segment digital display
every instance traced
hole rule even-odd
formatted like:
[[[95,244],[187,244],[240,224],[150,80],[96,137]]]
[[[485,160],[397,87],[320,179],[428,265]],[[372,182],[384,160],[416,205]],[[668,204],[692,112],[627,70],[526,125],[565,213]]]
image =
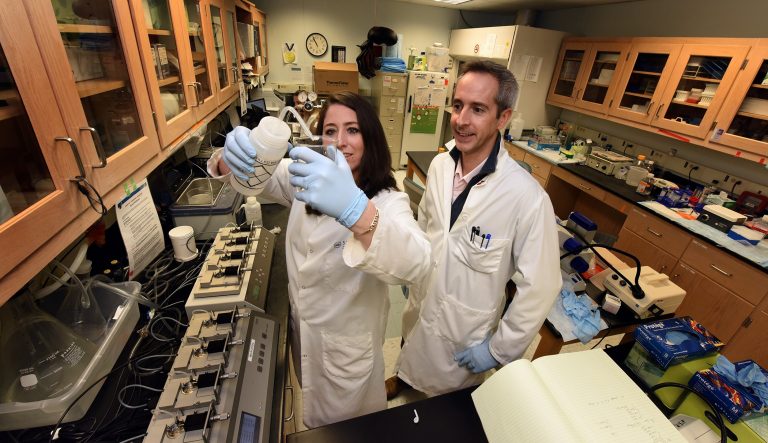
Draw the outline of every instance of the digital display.
[[[259,443],[261,417],[244,412],[242,412],[241,415],[238,443]]]

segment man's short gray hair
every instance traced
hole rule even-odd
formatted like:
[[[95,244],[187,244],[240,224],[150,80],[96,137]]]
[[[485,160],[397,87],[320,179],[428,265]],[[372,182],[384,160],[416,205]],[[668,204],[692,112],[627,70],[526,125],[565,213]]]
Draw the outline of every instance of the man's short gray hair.
[[[463,64],[458,80],[466,74],[470,72],[481,73],[486,73],[494,77],[498,81],[499,87],[495,100],[498,107],[497,118],[505,109],[511,109],[515,102],[519,91],[519,86],[513,74],[505,67],[497,63],[489,61],[474,61]]]

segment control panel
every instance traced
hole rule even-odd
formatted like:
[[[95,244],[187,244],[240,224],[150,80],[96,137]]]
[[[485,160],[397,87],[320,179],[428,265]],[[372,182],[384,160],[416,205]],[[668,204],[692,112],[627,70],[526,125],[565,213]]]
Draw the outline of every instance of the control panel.
[[[207,256],[185,306],[188,318],[198,310],[210,310],[231,309],[242,307],[264,312],[275,239],[275,235],[260,226],[246,225],[238,227],[226,227],[219,230],[214,239]]]
[[[237,308],[223,311],[196,311],[190,318],[190,323],[156,406],[145,437],[144,443],[171,442],[223,442],[255,443],[269,441],[278,333],[278,325],[275,320],[254,310]]]

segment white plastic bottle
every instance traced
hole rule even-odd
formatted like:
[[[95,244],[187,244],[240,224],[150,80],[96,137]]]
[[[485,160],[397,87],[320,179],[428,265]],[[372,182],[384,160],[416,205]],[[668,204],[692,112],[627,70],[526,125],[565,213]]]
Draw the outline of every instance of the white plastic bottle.
[[[509,136],[514,140],[520,140],[522,134],[524,123],[521,113],[516,113],[510,122],[509,127]]]
[[[246,222],[255,224],[256,225],[263,225],[262,213],[260,204],[255,196],[250,196],[246,198],[246,202],[241,206],[244,210]]]
[[[256,152],[254,164],[255,171],[245,181],[233,174],[231,176],[230,182],[235,190],[245,195],[256,195],[261,192],[266,182],[273,173],[277,165],[285,154],[291,133],[290,127],[284,122],[275,117],[267,116],[260,121],[259,125],[250,132],[249,139]]]

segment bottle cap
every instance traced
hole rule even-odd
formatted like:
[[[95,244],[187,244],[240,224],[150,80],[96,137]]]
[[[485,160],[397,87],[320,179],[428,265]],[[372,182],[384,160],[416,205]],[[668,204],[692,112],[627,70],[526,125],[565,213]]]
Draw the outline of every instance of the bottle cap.
[[[637,156],[638,160],[645,160],[645,155],[641,154],[640,154]]]

